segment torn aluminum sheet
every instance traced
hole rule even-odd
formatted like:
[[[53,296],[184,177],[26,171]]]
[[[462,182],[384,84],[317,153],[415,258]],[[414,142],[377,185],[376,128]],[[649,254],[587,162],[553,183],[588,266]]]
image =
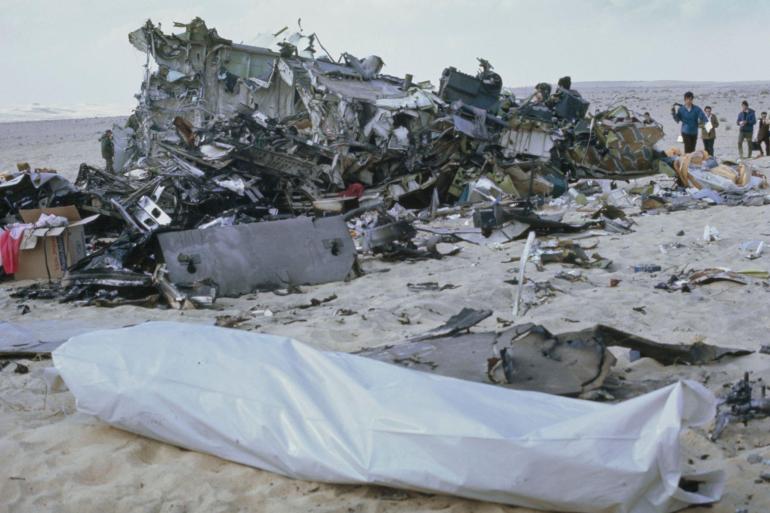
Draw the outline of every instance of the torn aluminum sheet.
[[[134,212],[134,216],[137,222],[148,231],[154,230],[162,226],[168,226],[173,221],[152,199],[146,196],[141,196],[137,202],[137,207]]]
[[[108,287],[145,288],[151,286],[151,276],[146,274],[124,269],[113,269],[107,266],[87,268],[75,270],[71,268],[63,278],[62,283],[65,286],[77,286],[82,287],[87,286]]]
[[[487,112],[483,109],[469,107],[463,110],[470,110],[472,114],[472,120],[457,114],[452,115],[453,126],[456,132],[465,134],[474,139],[485,141],[489,139],[489,134],[486,125],[486,120]]]
[[[598,341],[589,337],[579,339],[568,336],[554,336],[543,327],[525,323],[501,332],[472,333],[464,335],[434,335],[442,332],[440,328],[403,344],[363,350],[356,354],[380,361],[444,376],[484,383],[501,385],[505,387],[561,395],[576,396],[601,386],[615,361],[611,353]]]
[[[417,88],[413,88],[409,90],[408,95],[402,98],[380,98],[375,101],[375,105],[380,108],[392,110],[410,109],[411,110],[425,110],[436,111],[439,105],[444,103],[439,98],[430,92]]]
[[[529,323],[515,326],[501,332],[458,334],[461,329],[446,330],[460,319],[475,320],[461,325],[464,330],[478,323],[483,317],[478,318],[484,311],[465,310],[453,317],[447,324],[401,344],[378,347],[362,350],[357,354],[385,362],[445,376],[525,390],[575,396],[594,390],[602,386],[616,360],[608,350],[609,347],[624,347],[632,350],[637,357],[650,357],[665,365],[685,364],[698,365],[710,363],[726,356],[740,356],[752,353],[748,351],[704,344],[678,345],[659,343],[601,324],[580,331],[553,334],[542,326]]]
[[[97,319],[87,319],[24,320],[10,322],[0,321],[0,357],[7,358],[25,358],[48,357],[53,350],[74,336],[93,331],[123,327],[128,324],[120,319],[105,316]]]
[[[134,159],[137,149],[134,143],[134,129],[113,124],[112,130],[114,147],[113,168],[118,173],[129,170],[125,166]]]
[[[641,115],[633,112],[623,106],[618,106],[609,110],[598,112],[577,122],[573,130],[574,141],[564,152],[569,159],[576,172],[576,177],[591,176],[603,178],[620,178],[647,175],[659,172],[659,156],[653,145],[664,137],[662,126],[658,123],[645,124]]]
[[[591,513],[669,513],[691,504],[712,503],[721,497],[725,478],[722,471],[697,475],[683,473],[679,436],[683,427],[707,424],[714,416],[715,398],[696,382],[681,382],[618,404],[604,404],[494,387],[417,372],[349,354],[322,352],[289,338],[184,323],[154,322],[126,329],[96,332],[75,337],[52,353],[55,365],[77,401],[77,408],[120,429],[298,479],[340,483],[369,483],[542,509]]]
[[[463,308],[459,313],[450,317],[444,325],[435,328],[420,336],[411,339],[411,341],[418,341],[441,337],[450,336],[469,329],[493,314],[492,310],[485,309],[479,310],[468,308]]]
[[[206,144],[199,147],[200,152],[203,154],[205,159],[214,160],[218,160],[223,158],[229,155],[234,148],[232,145],[227,145],[223,143],[218,143],[214,144]]]
[[[243,196],[245,193],[246,186],[243,180],[239,176],[234,178],[225,180],[223,179],[214,179],[214,183],[241,196]]]
[[[344,219],[340,216],[313,219],[302,216],[294,219],[227,226],[216,226],[205,229],[160,233],[158,239],[168,270],[170,281],[179,286],[192,286],[197,282],[209,281],[216,286],[219,296],[233,297],[260,289],[269,289],[341,281],[347,277],[355,261],[355,249]]]
[[[504,132],[501,137],[500,142],[504,149],[504,155],[509,156],[524,155],[542,158],[550,158],[551,151],[555,144],[555,136],[552,129],[544,128],[537,123],[529,122],[518,122],[511,129]]]
[[[664,365],[676,365],[680,364],[693,365],[700,365],[712,363],[726,356],[744,356],[752,353],[752,351],[743,349],[722,347],[698,342],[688,345],[667,344],[657,342],[604,325],[599,324],[594,327],[577,333],[576,337],[592,336],[600,340],[607,346],[616,346],[630,349],[642,357],[649,357]]]

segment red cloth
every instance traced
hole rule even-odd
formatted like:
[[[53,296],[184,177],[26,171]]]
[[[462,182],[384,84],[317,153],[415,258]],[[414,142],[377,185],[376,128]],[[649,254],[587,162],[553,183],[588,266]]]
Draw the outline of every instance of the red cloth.
[[[352,197],[359,198],[364,194],[365,188],[363,184],[359,183],[351,183],[341,194],[342,197]]]
[[[15,239],[11,236],[11,232],[8,230],[3,230],[0,233],[0,256],[2,259],[2,264],[5,274],[14,274],[18,268],[19,254],[19,249],[22,237]]]

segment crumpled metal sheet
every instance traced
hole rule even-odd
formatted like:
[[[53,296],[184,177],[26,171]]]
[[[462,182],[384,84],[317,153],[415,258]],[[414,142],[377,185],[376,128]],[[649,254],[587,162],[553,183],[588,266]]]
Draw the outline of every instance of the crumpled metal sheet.
[[[113,317],[104,316],[99,318],[86,319],[25,320],[10,322],[0,321],[0,357],[20,358],[48,356],[50,352],[74,336],[93,331],[122,327],[127,324],[123,320]]]
[[[483,319],[483,312],[465,309],[446,324],[401,344],[364,349],[356,354],[413,369],[466,380],[495,384],[511,388],[571,396],[580,395],[603,386],[616,359],[608,350],[609,346],[629,348],[635,357],[650,357],[664,365],[686,364],[699,365],[711,363],[726,356],[742,356],[752,352],[700,343],[689,345],[676,345],[657,342],[601,324],[580,331],[552,334],[545,327],[528,323],[515,326],[500,332],[457,334],[459,330],[447,331],[446,327],[462,319],[476,321],[460,324],[464,328],[469,328]]]
[[[582,175],[610,178],[639,176],[657,173],[657,159],[654,146],[664,135],[662,127],[658,122],[646,126],[641,118],[622,105],[612,109],[596,113],[591,118],[581,119],[575,126],[575,143],[567,149],[568,155]]]
[[[576,396],[591,390],[601,387],[616,360],[601,341],[591,336],[553,335],[543,327],[530,324],[523,324],[501,332],[492,332],[431,336],[433,331],[402,344],[362,350],[359,355],[421,371],[477,382],[500,385],[505,387],[561,395]]]
[[[117,172],[126,171],[126,164],[134,158],[136,150],[133,140],[134,131],[130,128],[124,127],[114,124],[112,128],[114,148],[115,149],[113,167]]]

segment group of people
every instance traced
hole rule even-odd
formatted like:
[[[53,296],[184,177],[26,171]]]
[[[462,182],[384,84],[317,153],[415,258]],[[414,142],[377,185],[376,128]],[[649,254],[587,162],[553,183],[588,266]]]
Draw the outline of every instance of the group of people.
[[[684,95],[684,104],[677,103],[672,106],[671,113],[675,121],[681,124],[681,137],[684,144],[684,153],[690,153],[695,151],[699,129],[704,148],[709,155],[714,156],[714,144],[716,137],[716,128],[720,125],[717,116],[712,113],[711,107],[707,106],[703,109],[693,103],[694,99],[693,93],[688,91]],[[750,108],[748,102],[744,100],[741,105],[741,110],[738,115],[736,124],[739,128],[738,141],[739,158],[744,159],[744,143],[747,148],[746,158],[751,158],[755,145],[761,155],[770,155],[770,123],[765,112],[761,112],[758,120],[754,110]],[[754,139],[754,131],[756,125],[757,131],[756,139]],[[761,149],[764,143],[764,151]]]

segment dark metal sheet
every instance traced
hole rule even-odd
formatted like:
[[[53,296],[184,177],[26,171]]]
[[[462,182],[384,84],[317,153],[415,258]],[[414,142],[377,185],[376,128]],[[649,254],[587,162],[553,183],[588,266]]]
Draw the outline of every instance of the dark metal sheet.
[[[485,383],[492,383],[511,388],[572,396],[600,387],[606,378],[615,359],[599,341],[589,337],[584,339],[562,338],[555,336],[540,326],[526,324],[513,327],[502,332],[472,333],[428,339],[418,338],[402,344],[366,349],[356,353],[362,356],[418,370],[456,378]],[[498,353],[504,357],[502,364],[503,372],[496,376],[498,380],[493,381],[491,367],[498,359]],[[465,315],[459,314],[453,317],[456,321],[463,317],[469,319],[485,312],[469,310]]]
[[[314,219],[305,217],[292,219],[158,234],[158,238],[167,266],[171,282],[185,287],[207,279],[215,283],[220,296],[233,297],[260,289],[282,288],[291,285],[308,285],[344,280],[351,269],[355,259],[355,248],[344,219],[340,216]]]
[[[26,320],[11,322],[0,321],[0,358],[30,358],[40,356],[48,356],[52,351],[65,342],[71,337],[93,331],[122,327],[127,323],[123,320],[104,317],[104,319],[62,319],[40,320]]]

